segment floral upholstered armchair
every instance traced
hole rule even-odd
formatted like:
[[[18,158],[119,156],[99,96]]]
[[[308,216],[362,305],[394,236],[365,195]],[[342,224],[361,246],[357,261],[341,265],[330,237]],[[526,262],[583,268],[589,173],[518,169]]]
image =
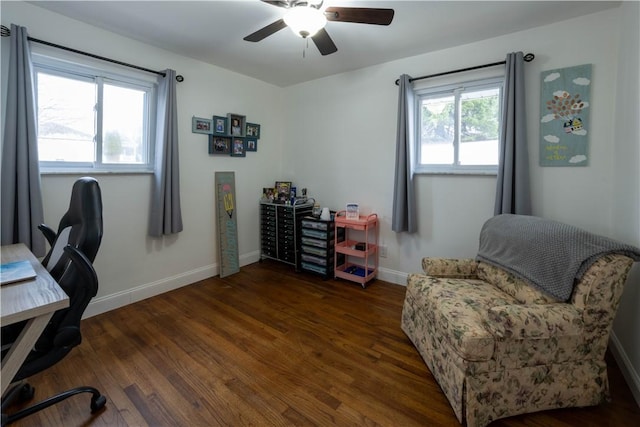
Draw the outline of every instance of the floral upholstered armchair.
[[[480,236],[480,249],[476,259],[451,259],[423,258],[422,265],[424,273],[409,274],[402,316],[402,328],[414,344],[448,399],[460,423],[470,426],[485,426],[496,419],[548,409],[597,405],[609,399],[607,368],[604,358],[613,321],[627,275],[634,261],[640,261],[640,250],[563,224],[534,217],[513,215],[499,215],[486,222]]]

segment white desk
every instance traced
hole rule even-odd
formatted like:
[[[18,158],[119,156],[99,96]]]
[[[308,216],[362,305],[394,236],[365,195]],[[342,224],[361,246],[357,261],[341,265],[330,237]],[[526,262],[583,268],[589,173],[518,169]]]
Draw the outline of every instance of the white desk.
[[[69,298],[38,260],[24,244],[1,246],[1,263],[23,260],[29,260],[38,276],[34,279],[1,286],[0,300],[1,304],[1,313],[0,325],[5,326],[25,320],[29,321],[2,361],[1,366],[1,394],[3,394],[31,350],[55,311],[69,306]]]

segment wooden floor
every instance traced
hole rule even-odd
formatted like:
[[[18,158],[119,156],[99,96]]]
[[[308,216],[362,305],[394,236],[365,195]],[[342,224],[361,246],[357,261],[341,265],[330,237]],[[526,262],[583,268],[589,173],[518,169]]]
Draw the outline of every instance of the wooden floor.
[[[81,384],[97,386],[108,399],[104,411],[91,416],[88,395],[80,395],[17,422],[15,426],[283,426],[287,425],[392,426],[459,426],[449,404],[399,325],[405,288],[376,280],[366,289],[346,281],[324,281],[308,274],[292,272],[288,266],[269,261],[243,267],[241,272],[224,279],[213,278],[83,321],[83,343],[55,367],[32,378],[38,400],[55,392]],[[609,357],[613,403],[591,408],[559,410],[498,420],[492,426],[640,426],[640,412],[613,359]]]

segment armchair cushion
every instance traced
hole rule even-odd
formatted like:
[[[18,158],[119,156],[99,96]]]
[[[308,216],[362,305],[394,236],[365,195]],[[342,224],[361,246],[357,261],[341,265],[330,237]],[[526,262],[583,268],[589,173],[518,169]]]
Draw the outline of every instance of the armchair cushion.
[[[558,301],[559,300],[547,294],[536,288],[531,286],[524,280],[504,270],[484,262],[478,262],[477,273],[478,278],[489,283],[515,298],[519,302],[523,304],[546,304]]]
[[[477,361],[489,360],[492,356],[494,351],[494,338],[486,325],[488,307],[516,304],[517,301],[493,287],[483,286],[483,281],[468,279],[436,278],[419,274],[411,274],[408,279],[408,289],[417,306],[424,307],[424,313],[430,320],[436,324],[440,333],[439,339],[445,340],[462,359]]]

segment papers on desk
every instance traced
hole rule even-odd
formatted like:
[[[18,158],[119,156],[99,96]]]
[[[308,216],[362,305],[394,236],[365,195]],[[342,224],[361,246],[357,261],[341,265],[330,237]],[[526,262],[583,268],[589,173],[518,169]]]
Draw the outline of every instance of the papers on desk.
[[[22,261],[18,261],[6,263],[0,265],[0,284],[3,285],[33,279],[36,277],[36,273],[29,260],[24,260]]]

